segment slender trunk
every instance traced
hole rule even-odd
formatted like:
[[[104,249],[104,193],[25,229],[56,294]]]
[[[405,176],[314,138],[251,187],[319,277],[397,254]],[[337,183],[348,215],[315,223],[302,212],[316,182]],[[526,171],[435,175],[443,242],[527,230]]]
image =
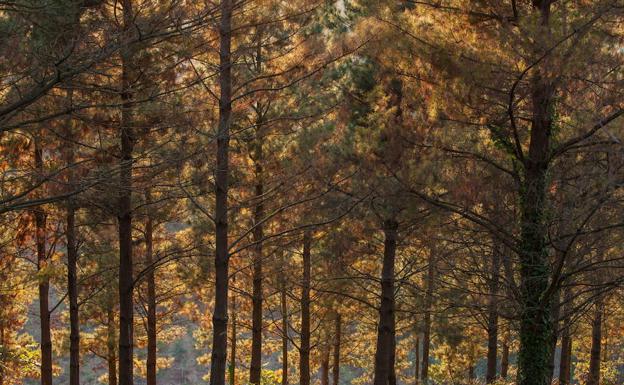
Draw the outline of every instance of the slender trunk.
[[[557,342],[559,339],[559,315],[561,311],[561,299],[559,295],[559,290],[557,290],[557,293],[554,298],[552,304],[551,312],[552,316],[552,333],[551,337],[550,348],[552,353],[550,359],[549,365],[550,375],[550,384],[555,376],[555,362],[557,347]]]
[[[415,355],[414,364],[414,385],[419,385],[420,360],[420,337],[418,329],[416,326],[415,331],[415,340],[414,351]]]
[[[601,350],[602,330],[602,317],[603,309],[602,302],[598,301],[595,305],[595,309],[592,324],[591,347],[589,368],[587,380],[587,385],[599,385],[600,383]]]
[[[257,101],[255,107],[257,115],[255,129],[255,139],[253,145],[253,157],[255,176],[255,204],[253,218],[254,216],[253,240],[255,244],[253,252],[253,282],[252,305],[252,338],[250,372],[250,384],[258,385],[261,379],[262,355],[262,326],[263,310],[262,306],[263,298],[263,292],[262,288],[263,278],[262,266],[263,260],[263,228],[262,221],[264,218],[264,206],[263,202],[264,198],[263,169],[263,138],[264,118],[261,104]],[[257,75],[260,76],[262,72],[262,28],[258,26],[257,35],[255,69]]]
[[[321,385],[329,385],[329,370],[330,354],[331,346],[329,343],[329,339],[328,337],[324,344],[322,353],[320,366],[321,378]]]
[[[229,148],[232,102],[231,54],[232,0],[221,0],[220,8],[221,16],[219,31],[220,41],[220,53],[219,82],[220,87],[219,108],[219,122],[217,136],[217,159],[215,175],[215,274],[215,302],[212,320],[213,330],[211,357],[210,385],[225,385],[228,315],[228,278],[229,262],[228,239],[228,185],[229,163]]]
[[[431,316],[433,301],[433,297],[435,274],[435,253],[433,247],[430,251],[429,262],[427,276],[427,290],[425,298],[425,310],[423,320],[423,337],[421,379],[425,385],[428,383],[428,374],[429,358],[431,327]]]
[[[572,341],[570,333],[569,326],[565,326],[562,332],[561,345],[561,355],[559,371],[559,385],[569,385],[571,377],[571,347]]]
[[[70,327],[70,356],[69,385],[79,385],[80,381],[79,377],[80,371],[80,337],[78,296],[77,277],[77,264],[78,254],[76,236],[75,216],[76,212],[75,201],[73,197],[69,197],[66,203],[66,230],[65,234],[66,238],[67,260],[67,289],[69,305]],[[69,169],[67,180],[67,193],[71,192],[73,183],[76,183],[74,171],[72,173],[72,168],[75,161],[74,144],[71,140],[66,143],[64,158],[66,165]],[[65,136],[70,139],[74,135],[71,116],[66,119],[65,126]],[[69,107],[71,107],[73,94],[72,90],[68,90],[67,95]]]
[[[498,303],[497,298],[498,294],[499,280],[498,276],[500,268],[500,254],[497,245],[494,245],[492,252],[492,257],[490,273],[490,285],[489,289],[490,295],[488,307],[488,320],[487,331],[488,337],[487,356],[486,379],[486,383],[490,384],[495,381],[497,372],[497,355],[498,333]]]
[[[559,321],[561,309],[560,307],[561,305],[560,291],[558,288],[556,295],[554,295],[553,301],[551,307],[552,332],[551,335],[551,359],[549,363],[549,371],[550,373],[549,384],[552,383],[555,373],[555,364],[557,344],[559,337]]]
[[[334,337],[333,356],[333,360],[332,385],[339,385],[340,375],[340,351],[341,347],[342,325],[341,326],[342,319],[340,313],[336,312],[334,322]]]
[[[229,385],[235,385],[236,363],[236,352],[237,330],[237,310],[236,295],[234,292],[231,297],[231,307],[230,311],[231,315],[231,331],[230,344],[231,342],[230,351],[229,376]],[[234,277],[233,282],[234,284]]]
[[[1,318],[0,321],[0,346],[4,347],[6,343],[5,340],[5,327],[4,323]],[[5,381],[5,371],[4,367],[5,367],[4,363],[0,361],[0,385],[4,385]]]
[[[468,373],[468,378],[470,381],[470,383],[473,383],[476,377],[475,376],[475,368],[473,363],[471,363],[469,364]]]
[[[34,212],[35,220],[35,233],[38,272],[42,272],[39,277],[38,291],[39,297],[40,324],[41,340],[41,385],[52,385],[53,381],[52,364],[52,347],[49,302],[49,283],[48,260],[46,250],[46,214],[42,207],[37,207]],[[43,178],[43,163],[41,143],[39,138],[35,137],[34,142],[34,152],[35,166],[39,178]]]
[[[133,385],[133,379],[133,284],[132,217],[132,176],[134,139],[132,101],[133,97],[132,90],[134,78],[132,69],[134,62],[133,47],[125,46],[121,51],[122,82],[121,87],[121,119],[120,124],[121,150],[118,208],[119,260],[119,302],[120,306],[119,329],[119,385]],[[123,0],[124,31],[128,33],[134,29],[134,14],[131,0]]]
[[[504,340],[502,345],[501,364],[501,378],[506,379],[507,379],[508,375],[509,363],[509,355],[510,351],[509,344],[509,332],[506,332]]]
[[[517,385],[549,385],[552,355],[552,296],[545,295],[549,286],[550,270],[549,256],[546,235],[548,233],[546,220],[547,178],[551,145],[552,119],[554,106],[553,99],[555,89],[551,81],[547,78],[549,60],[545,60],[535,69],[531,83],[532,117],[528,154],[523,160],[523,175],[519,192],[521,213],[520,248],[519,253],[521,288],[520,319]],[[548,19],[552,0],[533,1],[541,17],[541,24],[540,28],[544,29],[543,37],[548,38]]]
[[[388,385],[392,384],[394,376],[394,350],[395,324],[394,273],[398,223],[394,220],[386,220],[383,225],[384,237],[384,252],[381,277],[381,301],[379,311],[379,319],[377,333],[374,376],[373,385]]]
[[[287,302],[286,283],[286,279],[284,274],[282,274],[281,283],[280,300],[282,323],[281,325],[282,329],[282,376],[281,385],[288,385],[288,369],[289,365],[288,360],[288,315]],[[282,253],[281,258],[282,262],[282,266],[284,266],[284,258]]]
[[[79,311],[78,300],[77,275],[77,263],[78,255],[75,231],[75,207],[72,198],[67,202],[66,223],[67,262],[67,278],[69,305],[70,321],[70,364],[69,381],[70,385],[79,385],[80,347]]]
[[[310,385],[310,311],[311,263],[311,257],[310,253],[311,243],[311,232],[305,231],[303,239],[303,275],[302,284],[301,307],[301,330],[300,353],[299,371],[300,377],[300,385]]]
[[[116,342],[116,331],[115,326],[114,312],[112,306],[107,310],[107,346],[108,380],[108,385],[117,385],[117,369]]]
[[[396,322],[393,318],[391,326],[392,330],[391,341],[391,352],[389,360],[389,365],[390,371],[388,379],[388,385],[396,385],[397,383],[396,372],[395,368],[396,358]]]
[[[156,305],[156,295],[155,272],[153,264],[153,221],[152,217],[148,212],[145,229],[146,261],[148,272],[146,277],[147,283],[147,340],[146,381],[147,385],[156,385],[157,381],[156,373],[157,369],[157,328]],[[148,210],[150,210],[149,206],[151,202],[151,196],[148,189],[146,200],[148,206]]]

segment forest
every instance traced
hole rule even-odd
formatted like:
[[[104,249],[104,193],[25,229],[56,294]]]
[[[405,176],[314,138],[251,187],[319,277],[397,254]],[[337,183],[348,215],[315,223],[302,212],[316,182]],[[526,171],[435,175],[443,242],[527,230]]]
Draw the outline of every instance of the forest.
[[[624,105],[624,0],[0,0],[0,385],[594,385],[624,385]]]

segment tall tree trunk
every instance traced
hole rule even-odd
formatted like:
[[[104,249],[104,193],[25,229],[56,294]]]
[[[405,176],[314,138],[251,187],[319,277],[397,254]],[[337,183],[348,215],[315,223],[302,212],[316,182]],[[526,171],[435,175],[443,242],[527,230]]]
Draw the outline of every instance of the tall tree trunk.
[[[77,273],[78,247],[77,249],[75,218],[76,210],[74,198],[70,197],[67,201],[66,208],[66,237],[67,259],[67,285],[69,305],[70,325],[70,358],[69,385],[80,385],[80,336]],[[66,145],[66,161],[67,167],[73,167],[74,159],[74,146],[71,140]],[[66,123],[66,137],[71,138],[73,134],[70,117]],[[74,173],[70,172],[68,179],[69,190],[75,181]],[[71,90],[68,96],[71,105]]]
[[[486,378],[486,383],[490,384],[495,381],[497,372],[497,356],[498,334],[498,297],[500,261],[500,252],[498,246],[494,245],[492,249],[489,288],[490,295],[488,307],[488,319],[487,332],[488,336],[487,355]]]
[[[561,354],[559,372],[559,385],[569,385],[571,377],[571,349],[572,341],[569,328],[569,324],[568,326],[564,326],[562,333],[561,344]]]
[[[342,320],[340,312],[336,312],[334,322],[334,335],[333,358],[332,385],[339,385],[340,375],[340,352],[341,348],[342,326]]]
[[[221,0],[220,6],[221,16],[219,31],[220,43],[219,58],[220,56],[219,77],[220,92],[219,103],[219,122],[217,136],[217,158],[215,176],[215,266],[215,302],[212,320],[213,326],[213,334],[211,356],[210,385],[225,385],[228,315],[228,279],[229,261],[228,238],[228,185],[229,163],[229,149],[232,103],[231,51],[232,29],[232,0]]]
[[[428,370],[430,357],[429,357],[431,334],[431,316],[433,301],[433,297],[435,278],[435,253],[434,248],[430,248],[430,252],[427,276],[427,289],[425,299],[425,305],[423,321],[423,337],[421,379],[424,385],[427,385],[428,381]]]
[[[48,260],[46,250],[46,214],[42,207],[37,207],[34,212],[35,220],[35,233],[37,261],[37,268],[40,273],[38,287],[40,319],[41,345],[41,385],[52,385],[53,381],[52,362],[52,351],[51,330],[49,304],[49,279]],[[34,151],[35,167],[38,174],[37,178],[43,178],[43,162],[40,138],[34,137]]]
[[[132,179],[134,136],[132,102],[133,98],[132,89],[134,80],[134,62],[133,47],[127,45],[121,49],[122,82],[121,87],[121,116],[120,127],[121,147],[118,210],[119,259],[119,302],[120,306],[119,329],[119,385],[133,385],[133,305],[133,261],[132,238]],[[124,31],[130,34],[134,27],[134,14],[131,0],[123,0]]]
[[[236,294],[232,292],[231,301],[231,307],[230,311],[231,315],[231,331],[230,344],[231,342],[230,351],[229,376],[229,385],[235,385],[236,365],[236,357],[237,327],[237,311]],[[233,278],[233,283],[235,282]]]
[[[548,60],[544,59],[534,70],[531,81],[532,116],[528,154],[523,160],[523,174],[519,193],[520,199],[521,223],[519,255],[521,287],[520,319],[517,385],[549,385],[552,355],[552,297],[547,294],[550,275],[550,266],[548,248],[546,240],[547,229],[546,200],[547,178],[551,145],[552,119],[554,106],[553,99],[555,88],[548,76]],[[541,27],[544,31],[542,36],[546,39],[548,35],[548,28],[551,0],[533,1],[541,18]]]
[[[508,375],[509,363],[509,355],[510,351],[509,344],[509,331],[506,331],[502,346],[501,363],[501,378],[506,379],[507,379]]]
[[[156,305],[156,294],[155,271],[153,257],[153,219],[151,214],[149,214],[151,201],[151,194],[148,188],[146,195],[146,201],[148,209],[147,219],[145,229],[146,259],[146,263],[148,271],[146,276],[147,284],[147,339],[146,380],[147,385],[156,385],[157,381],[156,373],[157,369],[157,328]]]
[[[311,283],[311,233],[305,230],[303,238],[303,272],[302,283],[301,306],[301,330],[300,353],[299,369],[300,381],[300,385],[310,385],[310,305],[311,301],[310,297]]]
[[[551,336],[551,359],[549,363],[549,371],[550,373],[549,384],[552,383],[555,373],[555,364],[557,344],[559,337],[559,321],[561,309],[560,307],[561,305],[560,290],[558,289],[554,296],[551,308],[552,331]]]
[[[263,158],[263,140],[264,118],[262,105],[257,101],[255,107],[256,112],[255,137],[253,143],[253,157],[255,176],[255,185],[254,227],[252,232],[255,245],[253,249],[254,254],[253,267],[252,319],[252,338],[250,372],[250,384],[258,385],[261,379],[262,357],[262,315],[263,291],[262,287],[263,279],[262,265],[263,261],[263,231],[264,209]],[[255,71],[259,77],[262,73],[262,27],[258,27],[257,32]]]
[[[0,346],[5,346],[6,342],[5,341],[5,324],[1,318],[0,319]],[[5,383],[5,373],[4,364],[0,362],[0,385],[4,385]]]
[[[281,322],[282,334],[282,376],[281,385],[288,385],[288,370],[289,366],[288,359],[288,327],[289,329],[288,320],[287,295],[286,290],[286,278],[284,273],[282,273],[281,282],[280,300],[282,323]],[[282,266],[285,266],[284,256],[282,251],[281,258]]]
[[[420,336],[418,328],[416,325],[415,330],[415,338],[414,351],[415,355],[414,364],[414,385],[419,385],[420,369]]]
[[[391,385],[394,380],[395,321],[394,276],[398,224],[395,220],[390,219],[383,222],[384,239],[384,252],[381,277],[381,301],[379,311],[379,319],[377,333],[374,376],[373,385]]]
[[[592,323],[591,348],[587,385],[599,385],[600,383],[601,350],[602,334],[602,320],[603,306],[600,300],[595,305],[594,317]]]
[[[256,203],[254,209],[254,219],[253,240],[255,243],[253,250],[253,282],[252,305],[252,339],[250,373],[250,384],[258,385],[260,383],[262,362],[262,338],[263,298],[263,266],[263,252],[262,241],[264,236],[262,222],[264,218],[264,211],[263,196],[264,192],[262,163],[263,155],[261,132],[263,124],[262,117],[258,117],[256,126],[257,134],[254,152],[255,182],[255,195]],[[259,110],[258,114],[262,114]]]
[[[329,367],[331,346],[329,342],[329,338],[328,337],[323,345],[322,349],[322,353],[320,366],[321,378],[321,382],[320,380],[321,385],[329,385]],[[329,337],[329,332],[327,336]]]
[[[108,385],[117,385],[117,367],[116,342],[116,333],[114,313],[113,306],[111,302],[109,309],[107,311],[107,346],[108,380]]]

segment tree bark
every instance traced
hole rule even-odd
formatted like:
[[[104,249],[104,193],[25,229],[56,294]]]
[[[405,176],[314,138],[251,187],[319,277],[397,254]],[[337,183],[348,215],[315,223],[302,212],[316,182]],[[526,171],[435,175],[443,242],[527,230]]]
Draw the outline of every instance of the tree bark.
[[[342,326],[342,319],[340,313],[336,312],[335,318],[334,331],[333,361],[332,381],[332,385],[339,385],[340,375],[340,352],[341,348]]]
[[[280,300],[282,323],[281,325],[282,329],[282,374],[281,385],[288,385],[288,370],[289,366],[288,357],[288,315],[287,302],[286,283],[286,279],[284,273],[282,273],[281,283]],[[283,267],[285,265],[284,260],[283,254],[281,255],[282,265]]]
[[[263,279],[262,265],[263,261],[263,236],[264,202],[263,165],[263,138],[264,118],[261,104],[257,101],[255,107],[256,113],[255,136],[253,146],[253,159],[255,175],[255,200],[253,228],[254,253],[253,270],[252,315],[252,340],[250,370],[250,384],[258,385],[261,379],[262,357],[262,313],[263,291],[262,287]],[[262,72],[262,28],[258,27],[257,34],[255,66],[256,75],[260,76]]]
[[[220,6],[221,16],[219,29],[220,43],[219,58],[220,56],[219,77],[220,92],[219,103],[219,121],[217,137],[217,158],[215,176],[215,275],[215,302],[212,320],[213,328],[211,359],[210,385],[225,385],[228,315],[228,279],[229,261],[228,238],[228,185],[229,163],[229,148],[232,104],[231,54],[232,26],[232,0],[221,0]]]
[[[551,359],[549,363],[549,371],[550,373],[549,384],[552,383],[555,373],[555,361],[556,357],[555,353],[557,348],[557,344],[559,337],[559,321],[561,309],[560,307],[561,305],[560,290],[558,289],[553,299],[551,307],[552,332],[551,335]]]
[[[601,350],[602,334],[602,320],[603,306],[600,300],[595,305],[595,309],[592,324],[591,347],[590,358],[587,382],[587,385],[599,385],[600,383]]]
[[[571,349],[572,341],[570,333],[569,326],[565,326],[562,332],[561,345],[561,355],[559,371],[559,385],[569,385],[571,377]]]
[[[327,338],[322,349],[322,353],[320,366],[321,378],[321,385],[329,385],[329,370],[330,354],[331,346],[329,342],[329,338]]]
[[[67,285],[69,305],[70,325],[70,358],[69,385],[80,385],[80,332],[79,315],[77,273],[78,247],[77,249],[75,218],[76,210],[74,198],[72,197],[67,200],[66,209],[66,234],[67,262]],[[74,159],[74,146],[71,140],[66,145],[66,163],[67,167],[73,167]],[[72,137],[73,133],[71,125],[71,117],[67,122],[66,131],[67,137]],[[68,180],[68,186],[71,186],[75,179],[74,175],[71,171]],[[70,104],[71,106],[71,90],[69,93]]]
[[[507,379],[508,375],[509,363],[509,349],[510,351],[509,344],[509,333],[508,331],[505,335],[504,340],[502,345],[501,364],[501,378],[506,379]]]
[[[49,304],[49,288],[50,284],[46,246],[46,214],[42,207],[37,207],[34,212],[35,220],[35,234],[37,261],[37,268],[40,273],[38,287],[40,319],[41,345],[41,385],[52,385],[53,381],[52,362],[52,351],[51,330]],[[38,174],[37,178],[43,178],[43,163],[41,143],[39,137],[34,137],[34,151],[35,167]]]
[[[237,330],[237,310],[236,295],[234,292],[231,297],[231,307],[230,311],[231,315],[231,325],[232,325],[230,341],[231,344],[230,349],[229,380],[229,385],[235,385],[236,365],[236,358],[237,350],[236,352]]]
[[[520,245],[519,253],[521,286],[520,319],[517,385],[549,385],[551,373],[552,347],[552,296],[548,296],[547,291],[549,287],[550,267],[548,248],[546,239],[547,229],[546,199],[547,177],[551,144],[554,87],[548,77],[547,59],[535,68],[531,83],[531,93],[532,109],[530,137],[527,156],[523,161],[523,174],[519,191],[521,218]],[[541,17],[541,28],[547,29],[551,0],[536,1],[535,5]]]
[[[488,320],[487,331],[488,337],[487,354],[486,377],[486,383],[489,384],[496,380],[497,368],[497,356],[498,334],[498,298],[500,259],[500,253],[497,245],[494,245],[492,249],[489,289],[490,295],[488,307]]]
[[[310,297],[311,283],[311,233],[305,230],[303,238],[303,271],[302,284],[301,307],[301,330],[300,353],[299,369],[300,381],[300,385],[310,385],[310,307],[311,301]]]
[[[414,385],[419,385],[420,373],[420,337],[418,328],[416,325],[415,330],[415,343],[414,347],[415,347],[414,351],[415,355],[414,364]]]
[[[156,373],[157,371],[157,328],[156,305],[156,294],[155,273],[153,257],[153,221],[152,217],[149,213],[151,201],[151,196],[149,188],[146,195],[146,201],[148,209],[147,219],[145,229],[146,259],[146,263],[148,271],[146,276],[147,284],[147,340],[146,381],[147,385],[156,385],[157,381]]]
[[[252,232],[255,244],[253,252],[253,282],[252,305],[252,340],[251,353],[250,376],[250,384],[259,385],[261,378],[262,356],[262,338],[263,298],[263,252],[262,241],[264,236],[262,222],[264,218],[264,211],[263,196],[264,192],[262,163],[263,155],[262,143],[260,137],[263,124],[261,116],[259,117],[256,126],[257,134],[254,152],[254,158],[255,178],[256,182],[255,189],[255,195],[256,203],[254,209],[254,228]]]
[[[133,321],[133,261],[132,238],[132,179],[134,136],[132,102],[133,97],[132,88],[134,80],[133,70],[134,62],[133,47],[127,45],[121,49],[121,64],[122,68],[120,138],[121,146],[118,209],[119,263],[119,302],[120,306],[119,329],[119,385],[133,385]],[[131,0],[123,0],[124,31],[130,34],[134,27],[134,14]]]
[[[115,323],[114,312],[112,303],[107,312],[107,346],[108,380],[108,385],[117,385],[117,364],[116,347],[115,349],[116,341],[116,336]]]
[[[6,342],[5,341],[5,325],[2,319],[0,319],[0,346],[5,346]],[[5,370],[4,365],[0,365],[0,385],[4,385],[5,383]]]
[[[423,347],[421,375],[421,379],[424,385],[427,385],[428,381],[429,352],[430,348],[431,330],[431,316],[433,301],[433,296],[435,276],[435,252],[433,247],[430,252],[427,276],[427,290],[425,298],[425,309],[423,319]]]
[[[379,319],[377,333],[374,376],[373,385],[392,385],[395,380],[394,368],[395,332],[395,320],[394,275],[398,224],[395,219],[390,219],[383,222],[384,239],[384,252],[381,277],[381,301],[379,311]]]

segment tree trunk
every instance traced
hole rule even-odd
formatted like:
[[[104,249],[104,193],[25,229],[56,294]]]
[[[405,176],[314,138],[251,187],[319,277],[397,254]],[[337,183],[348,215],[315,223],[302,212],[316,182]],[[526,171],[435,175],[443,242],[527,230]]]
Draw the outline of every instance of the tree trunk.
[[[498,333],[498,297],[500,261],[500,253],[497,245],[494,245],[492,249],[489,289],[490,295],[488,307],[488,319],[487,332],[488,336],[487,355],[486,378],[486,383],[490,384],[496,380],[497,368],[497,355]]]
[[[420,337],[418,328],[416,325],[415,330],[415,346],[414,344],[415,349],[414,354],[415,352],[414,367],[414,385],[419,385],[420,370]]]
[[[133,261],[132,238],[132,178],[134,138],[132,102],[132,87],[134,80],[133,70],[134,62],[133,47],[126,46],[121,49],[122,78],[121,91],[121,118],[120,125],[121,149],[118,209],[119,260],[119,303],[120,307],[119,332],[119,385],[133,385],[133,290]],[[124,30],[129,33],[134,27],[134,14],[131,0],[123,0]]]
[[[263,279],[263,273],[262,269],[263,259],[263,249],[262,245],[263,235],[263,230],[262,221],[264,217],[263,193],[264,194],[262,162],[263,156],[262,142],[259,136],[263,124],[260,116],[257,121],[257,135],[254,152],[254,156],[255,178],[256,182],[255,189],[255,195],[256,203],[254,209],[254,228],[252,232],[255,245],[253,249],[253,282],[252,305],[252,340],[251,353],[250,376],[250,384],[258,385],[260,383],[262,362],[262,343],[263,291],[262,287]]]
[[[551,359],[549,363],[549,369],[550,373],[549,384],[552,383],[555,373],[555,364],[557,344],[559,337],[559,322],[561,307],[560,309],[561,304],[560,291],[558,288],[555,296],[554,296],[551,308],[552,320],[551,348]]]
[[[561,355],[559,371],[559,385],[569,385],[571,377],[571,347],[572,341],[569,328],[569,325],[565,325],[562,332],[561,345]]]
[[[425,298],[425,310],[423,320],[423,337],[421,379],[424,385],[427,385],[428,381],[429,352],[430,348],[431,320],[431,316],[433,301],[433,297],[435,274],[435,252],[433,247],[430,252],[427,276],[427,290]]]
[[[115,346],[116,344],[116,332],[115,325],[114,312],[112,304],[111,305],[107,312],[107,350],[108,372],[108,385],[117,385],[117,359]]]
[[[342,325],[342,319],[340,313],[336,312],[334,328],[333,364],[332,381],[332,385],[339,385],[340,375],[340,353],[341,347]]]
[[[600,383],[601,350],[602,330],[602,317],[603,309],[602,302],[600,301],[595,304],[595,309],[592,324],[591,347],[589,367],[587,382],[587,385],[599,385]]]
[[[509,363],[509,355],[510,351],[509,344],[509,332],[506,332],[504,340],[502,345],[501,366],[501,378],[506,379],[507,379],[508,375]]]
[[[52,385],[53,381],[52,362],[52,351],[51,330],[49,304],[49,280],[48,260],[46,250],[46,214],[42,207],[37,207],[34,212],[35,220],[35,232],[37,263],[37,268],[40,273],[38,287],[40,319],[41,345],[41,385]],[[39,138],[35,136],[34,143],[34,151],[35,167],[38,173],[37,178],[43,178],[43,164],[41,143]]]
[[[0,319],[0,346],[4,347],[6,343],[5,340],[5,325],[2,319]],[[5,383],[5,373],[4,364],[0,364],[0,385],[4,385]]]
[[[280,300],[282,323],[282,376],[281,385],[288,385],[288,369],[289,365],[288,360],[288,315],[287,302],[286,283],[286,279],[284,273],[282,273],[281,284]],[[285,264],[283,254],[281,256],[282,266],[286,265]]]
[[[324,344],[322,353],[320,366],[321,378],[321,385],[329,385],[329,371],[330,353],[331,347],[330,342],[328,337]]]
[[[70,360],[69,385],[79,385],[80,381],[79,377],[80,373],[80,337],[79,314],[77,276],[77,264],[78,254],[76,238],[75,215],[75,204],[73,198],[69,198],[67,202],[66,215],[66,234],[67,260],[67,281],[69,305],[70,325]],[[70,141],[67,145],[68,149],[67,162],[68,167],[71,167],[74,162],[73,145]],[[69,186],[74,180],[73,175],[69,177]]]
[[[303,239],[303,275],[302,284],[301,307],[301,330],[300,353],[299,371],[300,377],[300,385],[310,385],[310,311],[311,263],[311,257],[310,253],[311,243],[311,232],[305,231]]]
[[[66,238],[67,260],[67,289],[69,305],[70,325],[70,356],[69,385],[79,385],[80,381],[79,377],[80,371],[80,340],[79,317],[77,275],[77,264],[78,254],[76,238],[75,215],[76,210],[74,198],[70,196],[66,203],[66,230],[65,234]],[[72,185],[76,182],[72,168],[75,160],[74,147],[74,143],[70,141],[66,143],[64,156],[66,165],[69,170],[67,181],[67,192],[70,193],[72,189]],[[65,136],[70,139],[74,135],[71,116],[68,116],[65,123]],[[72,108],[72,101],[73,93],[71,89],[67,93],[68,107]]]
[[[231,344],[230,349],[229,380],[229,385],[235,385],[236,363],[236,352],[237,330],[237,310],[236,295],[234,292],[231,297],[231,323],[232,327],[230,341]],[[234,283],[234,277],[233,280]]]
[[[384,252],[381,277],[381,301],[379,311],[379,317],[375,358],[375,364],[373,385],[391,385],[394,381],[395,318],[394,279],[394,274],[398,224],[394,219],[384,221],[383,228],[385,240],[384,243]]]
[[[264,218],[264,204],[263,163],[263,137],[264,119],[262,107],[257,101],[255,106],[256,112],[255,138],[253,145],[253,152],[252,156],[254,164],[255,178],[255,200],[253,228],[252,234],[255,245],[253,249],[253,282],[252,305],[252,338],[250,372],[250,384],[258,385],[261,379],[262,357],[262,321],[263,307],[262,309],[263,295],[262,289],[263,277],[262,267],[263,259],[263,227],[262,222]],[[258,27],[257,34],[255,70],[259,77],[262,72],[262,28]]]
[[[152,217],[149,213],[151,201],[150,191],[148,189],[146,200],[148,211],[147,219],[145,228],[146,262],[148,271],[146,276],[147,282],[147,340],[146,381],[147,385],[156,385],[157,381],[156,375],[157,367],[157,328],[156,305],[156,294],[155,273],[153,257],[153,221]]]
[[[523,174],[519,192],[520,200],[521,222],[519,253],[521,288],[518,366],[517,385],[549,385],[552,354],[552,312],[551,308],[552,298],[545,294],[549,286],[550,266],[548,248],[546,239],[547,229],[546,199],[547,179],[551,142],[554,86],[548,78],[547,59],[535,68],[531,82],[532,118],[527,158],[523,159]],[[541,28],[547,29],[551,0],[533,2],[541,15]]]
[[[219,76],[220,93],[219,102],[219,121],[217,137],[217,158],[215,176],[215,287],[215,302],[212,320],[213,330],[211,357],[210,385],[225,385],[228,314],[228,279],[229,261],[228,238],[228,185],[229,163],[229,148],[232,102],[231,56],[232,0],[221,0],[220,6],[221,16],[219,31],[220,41],[220,48],[219,55],[220,59]]]

